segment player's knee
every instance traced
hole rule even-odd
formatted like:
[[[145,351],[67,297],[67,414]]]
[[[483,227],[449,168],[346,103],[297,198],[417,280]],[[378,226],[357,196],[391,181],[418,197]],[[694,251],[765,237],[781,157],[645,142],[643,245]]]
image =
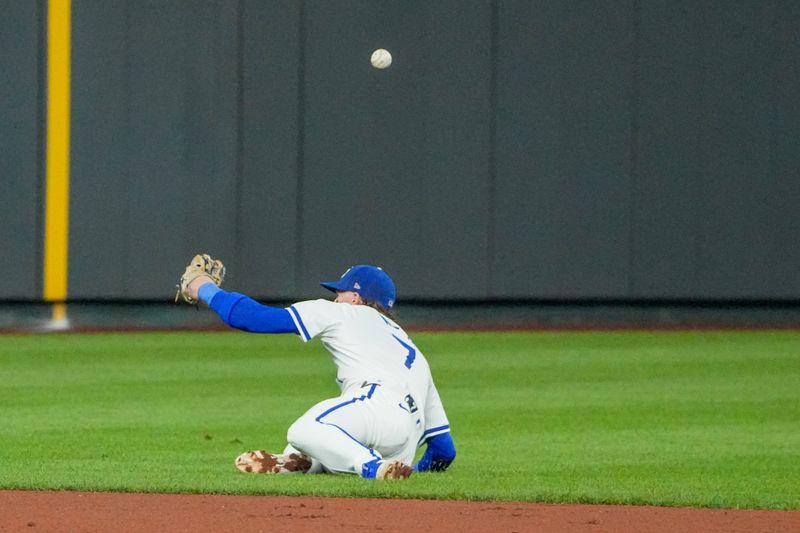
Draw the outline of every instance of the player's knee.
[[[307,450],[309,446],[313,445],[316,439],[316,431],[315,433],[317,423],[313,420],[309,421],[304,419],[301,419],[294,422],[289,428],[287,432],[287,442],[293,446],[301,450]]]

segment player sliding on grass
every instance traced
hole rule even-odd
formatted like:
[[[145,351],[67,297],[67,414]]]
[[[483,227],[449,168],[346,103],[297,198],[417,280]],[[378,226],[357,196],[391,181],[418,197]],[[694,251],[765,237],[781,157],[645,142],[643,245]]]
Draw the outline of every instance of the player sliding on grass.
[[[219,289],[225,274],[224,264],[206,255],[196,255],[186,269],[179,284],[178,295],[190,303],[204,302],[232,327],[253,333],[296,333],[305,343],[317,336],[333,358],[342,395],[317,403],[290,426],[287,435],[288,444],[282,454],[272,454],[265,451],[244,452],[235,460],[236,467],[243,472],[266,473],[314,473],[325,472],[354,473],[366,478],[407,478],[414,471],[444,471],[456,457],[448,420],[425,358],[401,327],[387,316],[395,301],[396,293],[394,282],[382,269],[367,265],[356,265],[347,270],[338,281],[322,282],[322,286],[336,293],[334,301],[320,299],[296,303],[285,309],[265,306],[244,295]],[[411,466],[418,446],[427,443],[426,451],[417,465]]]

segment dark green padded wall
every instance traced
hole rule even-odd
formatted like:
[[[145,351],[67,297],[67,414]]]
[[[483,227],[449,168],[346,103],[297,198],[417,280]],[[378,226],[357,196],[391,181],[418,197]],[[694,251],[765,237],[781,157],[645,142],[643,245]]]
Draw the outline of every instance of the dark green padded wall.
[[[797,209],[800,202],[800,71],[800,6],[786,0],[747,3],[627,0],[603,3],[514,0],[400,0],[155,2],[74,0],[70,268],[71,298],[169,299],[176,277],[195,250],[222,256],[229,265],[229,287],[262,297],[288,299],[323,296],[317,281],[337,276],[353,262],[378,262],[397,278],[401,298],[799,299],[800,289]],[[0,298],[40,297],[44,26],[43,2],[2,1],[3,130],[3,160],[0,200],[5,271],[11,277]],[[370,67],[369,54],[380,46],[394,53],[394,65],[381,72]]]
[[[302,288],[313,288],[318,280],[337,276],[353,263],[374,262],[389,269],[406,294],[434,297],[469,297],[486,295],[488,206],[486,200],[490,137],[490,5],[485,2],[415,2],[362,2],[308,3],[306,8],[305,49],[303,215]],[[392,67],[382,71],[372,68],[368,60],[372,51],[382,46],[395,54]]]
[[[615,2],[610,5],[590,2],[499,2],[498,17],[496,200],[495,253],[492,262],[492,296],[521,297],[532,293],[545,298],[610,297],[627,296],[632,267],[629,254],[631,165],[632,77],[634,68],[632,39],[633,21],[630,2]]]
[[[633,146],[636,162],[632,201],[634,231],[631,246],[634,269],[630,294],[643,298],[797,298],[800,294],[800,255],[797,237],[800,226],[796,215],[800,199],[800,152],[797,141],[800,130],[800,116],[796,96],[800,90],[798,25],[800,10],[795,2],[738,3],[734,9],[729,2],[680,2],[665,7],[656,2],[643,2],[638,18],[636,99],[637,127]]]
[[[43,120],[45,109],[44,93],[42,24],[43,17],[41,4],[34,1],[16,2],[2,2],[2,14],[0,20],[0,125],[0,265],[3,280],[0,284],[0,299],[35,299],[41,297],[41,272],[42,250],[40,245],[43,219]]]

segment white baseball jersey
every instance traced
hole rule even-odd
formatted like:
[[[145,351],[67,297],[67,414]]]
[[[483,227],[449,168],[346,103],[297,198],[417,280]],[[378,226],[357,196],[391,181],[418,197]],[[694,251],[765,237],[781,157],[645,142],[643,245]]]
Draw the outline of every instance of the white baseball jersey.
[[[371,307],[319,299],[296,303],[288,308],[303,341],[307,342],[315,337],[319,337],[324,346],[331,354],[337,370],[337,380],[343,393],[356,387],[362,387],[364,383],[376,383],[404,391],[411,397],[411,409],[416,408],[421,424],[420,442],[432,436],[449,431],[449,423],[437,390],[434,384],[427,360],[400,326]]]

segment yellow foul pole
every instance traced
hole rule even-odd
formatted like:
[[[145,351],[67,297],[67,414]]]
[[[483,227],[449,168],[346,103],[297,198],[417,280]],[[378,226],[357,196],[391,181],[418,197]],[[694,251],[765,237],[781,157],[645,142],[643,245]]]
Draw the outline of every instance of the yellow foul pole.
[[[66,321],[67,276],[69,220],[70,112],[71,48],[71,0],[48,0],[47,21],[47,96],[45,214],[44,233],[44,272],[43,297],[45,301],[53,302],[53,320]]]

